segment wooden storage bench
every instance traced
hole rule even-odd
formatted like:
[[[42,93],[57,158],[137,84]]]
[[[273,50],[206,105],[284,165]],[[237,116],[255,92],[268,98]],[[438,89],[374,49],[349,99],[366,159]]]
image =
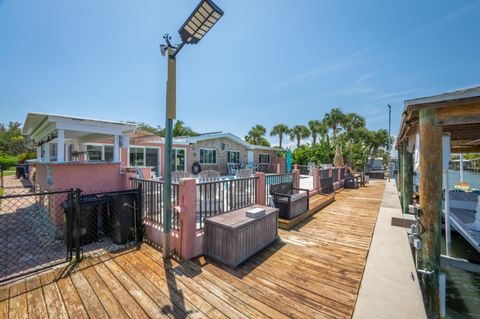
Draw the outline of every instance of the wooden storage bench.
[[[241,263],[274,241],[278,236],[278,209],[275,208],[256,205],[211,217],[205,219],[205,255],[217,260],[233,268]],[[256,207],[265,208],[266,212],[264,216],[257,218],[251,218],[246,216],[246,212],[251,209]]]

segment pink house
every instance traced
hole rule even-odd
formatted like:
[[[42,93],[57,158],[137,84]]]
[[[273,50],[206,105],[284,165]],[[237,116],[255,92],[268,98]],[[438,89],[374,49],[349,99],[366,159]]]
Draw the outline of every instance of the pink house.
[[[116,190],[128,187],[130,176],[140,175],[144,178],[160,179],[164,174],[163,158],[165,149],[163,138],[138,129],[135,124],[50,114],[28,113],[23,129],[23,134],[30,137],[36,146],[38,157],[30,162],[30,173],[33,184],[41,190],[79,188],[86,192]],[[254,165],[260,171],[268,173],[276,172],[279,162],[284,168],[284,160],[277,155],[281,149],[250,144],[233,134],[217,132],[193,137],[175,138],[173,142],[172,171],[191,171],[193,163],[197,162],[202,169],[216,170],[223,174],[229,174],[229,165],[244,166],[248,164]]]

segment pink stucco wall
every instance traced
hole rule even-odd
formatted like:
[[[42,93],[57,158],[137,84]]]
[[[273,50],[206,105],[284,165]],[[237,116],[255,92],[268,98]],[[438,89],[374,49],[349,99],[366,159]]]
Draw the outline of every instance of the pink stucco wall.
[[[41,191],[62,190],[74,189],[79,188],[84,193],[89,193],[120,190],[130,187],[130,177],[135,175],[130,173],[120,173],[120,163],[80,163],[49,164],[39,163],[35,163],[35,178],[34,182],[35,188]],[[53,204],[57,205],[49,212],[56,225],[61,225],[63,221],[61,202],[58,201]],[[48,174],[51,176],[49,185]]]
[[[61,164],[49,163],[51,164],[36,163],[35,176],[35,184],[41,191],[50,190],[64,190],[72,188],[79,188],[85,193],[123,189],[129,186],[129,182],[126,174],[121,174],[119,163],[65,163]],[[48,184],[47,170],[50,170],[51,181],[51,185]]]

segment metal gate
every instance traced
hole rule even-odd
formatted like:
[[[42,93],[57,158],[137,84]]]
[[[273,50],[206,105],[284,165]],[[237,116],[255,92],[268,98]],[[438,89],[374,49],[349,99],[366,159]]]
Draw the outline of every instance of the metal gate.
[[[29,193],[0,196],[0,284],[21,277],[68,262],[81,260],[85,252],[91,255],[104,253],[120,249],[133,243],[142,242],[142,228],[140,192],[141,188],[117,191],[88,194],[83,194],[80,189],[73,190]]]
[[[67,258],[67,247],[64,242],[66,228],[63,207],[73,208],[73,205],[67,205],[73,201],[73,191],[59,191],[16,194],[0,196],[0,282],[8,281],[17,277],[23,276],[65,262]]]

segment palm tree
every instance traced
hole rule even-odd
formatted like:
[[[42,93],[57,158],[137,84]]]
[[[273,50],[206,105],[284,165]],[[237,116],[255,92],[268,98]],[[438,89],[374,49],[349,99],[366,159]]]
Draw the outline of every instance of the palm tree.
[[[189,127],[184,125],[186,124],[181,120],[177,120],[175,123],[175,124],[172,131],[174,137],[185,136],[196,136],[199,134],[195,132]]]
[[[310,132],[308,128],[306,126],[302,125],[295,125],[290,131],[289,133],[290,137],[292,140],[296,139],[297,141],[297,148],[299,148],[301,144],[301,140],[310,136]]]
[[[270,136],[278,136],[279,138],[279,147],[282,148],[282,143],[283,137],[284,135],[289,133],[289,129],[287,125],[283,124],[276,124],[272,129],[270,133]]]
[[[340,125],[344,122],[344,118],[345,116],[341,109],[339,108],[332,108],[330,112],[325,114],[323,121],[328,127],[332,129],[333,135],[333,144],[335,147],[337,133],[340,129]]]
[[[312,145],[315,145],[317,140],[317,136],[319,133],[322,137],[328,133],[328,129],[327,125],[323,122],[316,120],[311,120],[308,122],[308,126],[312,137]]]
[[[365,127],[366,123],[365,118],[355,113],[346,113],[344,117],[342,125],[345,129],[348,133],[349,132],[354,128],[360,128]]]
[[[264,137],[266,133],[266,128],[261,125],[258,124],[253,127],[252,128],[245,137],[245,140],[251,144],[258,145],[264,144],[264,140],[265,142],[266,140]]]
[[[371,158],[370,159],[370,165],[373,165],[373,161],[374,161],[381,147],[385,147],[388,145],[388,141],[389,137],[388,132],[386,129],[381,129],[377,131],[371,131],[368,137],[367,142],[369,146],[370,154]]]

